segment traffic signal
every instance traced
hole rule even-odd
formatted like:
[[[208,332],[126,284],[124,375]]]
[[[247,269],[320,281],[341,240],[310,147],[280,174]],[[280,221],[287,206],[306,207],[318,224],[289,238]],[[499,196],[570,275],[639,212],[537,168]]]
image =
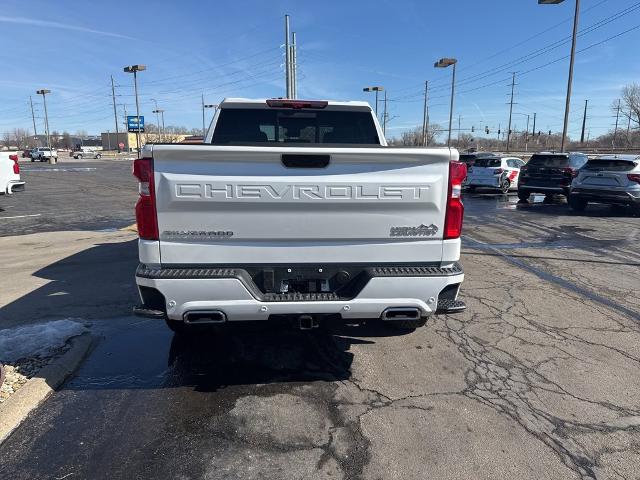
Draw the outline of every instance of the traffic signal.
[[[488,134],[490,133],[488,126],[485,126],[485,133]]]
[[[552,135],[552,131],[550,129],[548,132],[549,137],[550,136]]]
[[[541,131],[539,130],[537,134],[539,136],[541,136]]]
[[[471,128],[471,129],[472,134],[475,130],[475,128],[473,125]]]
[[[497,133],[498,133],[499,136],[501,134],[501,130],[499,129]]]

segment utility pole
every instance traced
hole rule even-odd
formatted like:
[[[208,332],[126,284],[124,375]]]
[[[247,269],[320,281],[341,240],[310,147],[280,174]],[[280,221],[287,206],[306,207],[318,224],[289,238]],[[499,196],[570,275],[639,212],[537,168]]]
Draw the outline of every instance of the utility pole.
[[[509,114],[509,118],[507,134],[507,138],[506,151],[509,152],[510,150],[510,138],[511,134],[512,114],[513,106],[514,102],[513,102],[515,82],[515,78],[516,72],[512,72],[511,96],[509,104],[510,106]]]
[[[575,5],[572,40],[572,44],[570,57],[570,61],[565,108],[563,132],[561,144],[561,152],[565,152],[565,143],[567,138],[571,96],[574,66],[576,48],[576,44],[580,7],[580,0],[576,0]]]
[[[615,145],[617,134],[619,118],[621,103],[620,99],[618,99],[618,102],[616,110],[616,120],[615,125],[614,134],[612,142],[612,146],[615,150]],[[35,123],[34,126],[35,128]]]
[[[115,90],[113,76],[111,75],[112,96],[113,104],[114,116],[115,124],[116,138],[117,150],[119,154],[120,152],[119,141],[119,129],[118,122],[116,105],[115,96]]]
[[[525,151],[528,152],[528,148],[529,130],[529,126],[530,116],[531,115],[527,114],[527,120],[525,138]]]
[[[536,138],[536,119],[537,113],[534,112],[533,122],[533,126],[532,133],[533,137]],[[537,139],[536,141],[536,145],[538,143]]]
[[[30,96],[30,102],[32,118],[34,130],[34,138],[36,143],[35,147],[37,147],[38,142],[39,144],[37,137],[37,131],[35,119],[34,111],[33,107],[32,96]]]
[[[458,124],[457,141],[458,147],[459,145],[460,139],[461,121],[461,115],[459,115],[458,118]]]
[[[291,58],[291,70],[292,76],[291,74],[292,90],[292,98],[294,99],[298,98],[297,95],[297,47],[296,32],[292,33]]]
[[[588,98],[585,102],[583,118],[581,134],[581,138],[580,141],[582,145],[584,143],[585,133],[586,122],[588,103]]]
[[[428,88],[428,81],[425,81],[424,105],[423,114],[423,126],[422,133],[423,147],[428,145]]]
[[[291,82],[291,59],[290,40],[290,36],[289,15],[285,15],[285,62],[286,84],[286,99],[292,99]]]

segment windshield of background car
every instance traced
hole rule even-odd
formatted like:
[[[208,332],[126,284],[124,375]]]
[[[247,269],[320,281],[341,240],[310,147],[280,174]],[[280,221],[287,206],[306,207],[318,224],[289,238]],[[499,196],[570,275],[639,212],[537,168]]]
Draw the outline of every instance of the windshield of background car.
[[[274,145],[329,144],[381,145],[371,113],[366,111],[322,111],[283,109],[262,109],[222,108],[213,136],[212,143],[220,145],[238,145],[261,144]]]
[[[592,170],[621,171],[630,171],[634,169],[640,162],[633,161],[629,160],[611,159],[594,159],[588,161],[584,167],[587,170]]]
[[[501,159],[499,158],[480,158],[475,160],[474,167],[500,167],[501,165]]]

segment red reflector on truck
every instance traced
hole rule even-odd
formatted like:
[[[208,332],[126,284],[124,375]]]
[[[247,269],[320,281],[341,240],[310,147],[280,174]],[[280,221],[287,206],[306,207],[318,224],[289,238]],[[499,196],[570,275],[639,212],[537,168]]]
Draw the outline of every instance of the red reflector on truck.
[[[467,175],[467,168],[465,164],[457,161],[452,161],[449,165],[449,173],[448,192],[444,228],[443,239],[455,239],[460,237],[463,223],[464,207],[461,200],[461,195],[462,183]]]
[[[323,109],[327,107],[328,103],[327,101],[294,100],[284,99],[268,99],[266,102],[269,107],[276,108],[284,108],[301,109],[305,108],[312,109]]]
[[[159,236],[156,211],[153,162],[153,158],[143,158],[134,160],[133,167],[133,175],[139,180],[139,197],[135,207],[136,219],[138,232],[141,239],[154,240],[158,240]]]

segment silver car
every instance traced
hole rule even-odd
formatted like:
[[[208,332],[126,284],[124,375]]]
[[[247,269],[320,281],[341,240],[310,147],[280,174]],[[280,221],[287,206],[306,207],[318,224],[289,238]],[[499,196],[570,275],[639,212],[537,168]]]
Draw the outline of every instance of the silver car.
[[[100,151],[86,150],[84,151],[75,151],[71,153],[71,156],[75,159],[91,158],[94,159],[101,159],[102,155]]]
[[[568,202],[573,211],[583,211],[589,202],[617,205],[630,205],[640,212],[640,155],[607,155],[589,160],[580,171],[572,183]]]

